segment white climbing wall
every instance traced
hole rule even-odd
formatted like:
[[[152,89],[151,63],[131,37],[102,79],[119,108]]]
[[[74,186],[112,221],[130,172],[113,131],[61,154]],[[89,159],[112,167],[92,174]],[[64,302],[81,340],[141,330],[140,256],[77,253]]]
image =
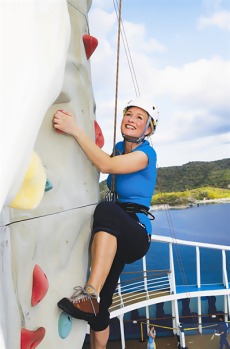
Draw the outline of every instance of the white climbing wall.
[[[4,117],[3,134],[0,140],[1,147],[0,218],[0,349],[28,349],[32,348],[47,349],[81,349],[85,337],[86,322],[73,319],[60,311],[56,305],[60,298],[71,295],[74,286],[84,285],[88,263],[88,248],[92,214],[98,199],[98,172],[87,159],[72,137],[57,133],[53,130],[51,120],[56,109],[64,109],[75,113],[82,128],[101,146],[104,139],[100,131],[95,134],[95,106],[91,83],[90,58],[97,43],[89,34],[88,13],[92,0],[61,0],[2,1],[0,4],[4,32],[2,43],[4,54],[1,64],[3,95],[3,104],[1,110]],[[18,192],[29,164],[33,150],[40,157],[42,168],[34,171],[32,180],[29,171],[29,180],[32,185],[17,201],[17,209],[8,207]],[[43,195],[40,202],[32,209],[32,198],[35,191],[34,182]],[[42,170],[45,174],[46,182],[45,192],[43,177]]]

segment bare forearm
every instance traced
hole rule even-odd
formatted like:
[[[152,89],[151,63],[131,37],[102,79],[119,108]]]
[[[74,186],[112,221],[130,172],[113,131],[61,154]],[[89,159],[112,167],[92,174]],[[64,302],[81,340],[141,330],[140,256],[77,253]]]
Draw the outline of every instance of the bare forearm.
[[[144,169],[147,165],[148,161],[147,155],[142,152],[138,152],[138,151],[120,156],[111,157],[95,144],[95,142],[77,125],[76,118],[73,114],[59,110],[53,115],[53,126],[56,131],[61,131],[74,137],[92,164],[96,166],[100,172],[105,173],[111,173],[122,174],[134,172]]]
[[[92,163],[92,164],[96,166],[100,172],[108,173],[106,171],[109,167],[109,163],[111,160],[110,156],[98,147],[95,143],[78,125],[76,121],[76,117],[72,114],[68,112],[62,110],[58,110],[53,117],[53,126],[57,131],[61,131],[74,137],[85,153],[88,158]]]
[[[106,170],[110,167],[109,163],[111,162],[111,157],[94,143],[94,141],[82,130],[77,126],[76,127],[73,133],[73,136],[76,140],[92,164],[96,166],[100,172],[105,173],[109,172]]]

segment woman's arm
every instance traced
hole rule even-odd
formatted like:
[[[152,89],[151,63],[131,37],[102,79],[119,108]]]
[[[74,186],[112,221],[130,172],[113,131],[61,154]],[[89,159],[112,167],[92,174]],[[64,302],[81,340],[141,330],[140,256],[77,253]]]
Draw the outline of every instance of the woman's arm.
[[[68,134],[73,136],[81,147],[90,161],[97,167],[100,172],[114,174],[112,173],[121,174],[130,173],[138,171],[143,169],[147,166],[148,162],[148,158],[146,154],[141,151],[136,151],[131,153],[118,156],[112,157],[97,146],[91,138],[77,125],[76,118],[73,114],[66,112],[58,111],[54,114],[53,121],[53,125],[54,129],[62,131]]]
[[[154,340],[156,336],[156,331],[154,330],[150,330],[149,332],[149,336],[153,338]]]

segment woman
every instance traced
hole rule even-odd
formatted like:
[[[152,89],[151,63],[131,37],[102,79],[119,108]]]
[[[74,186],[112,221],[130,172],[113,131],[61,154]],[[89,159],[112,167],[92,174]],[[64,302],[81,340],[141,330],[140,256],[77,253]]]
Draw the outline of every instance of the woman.
[[[150,349],[156,349],[155,339],[156,335],[156,332],[153,325],[152,328],[151,326],[148,334],[148,344],[147,348]]]
[[[224,319],[224,317],[223,315],[219,315],[218,320],[219,322],[217,326],[218,332],[220,336],[219,349],[224,349],[224,346],[227,349],[229,349],[230,347],[230,346],[227,340],[228,331],[228,327]]]
[[[90,334],[91,349],[105,349],[109,336],[109,308],[112,302],[112,297],[120,275],[126,263],[131,263],[143,257],[149,249],[151,237],[151,223],[148,217],[148,212],[156,181],[156,153],[145,138],[155,132],[158,116],[157,107],[141,99],[131,100],[125,107],[121,126],[121,131],[124,141],[117,143],[115,147],[116,156],[112,157],[97,146],[78,126],[75,116],[67,112],[57,111],[53,118],[53,126],[55,130],[64,132],[74,137],[90,161],[97,167],[100,172],[109,174],[107,183],[111,189],[112,175],[115,175],[115,189],[117,197],[117,202],[104,201],[98,204],[94,212],[91,245],[91,269],[88,281],[84,287],[76,287],[73,295],[69,298],[64,298],[58,302],[58,306],[73,317],[88,321],[91,329]]]

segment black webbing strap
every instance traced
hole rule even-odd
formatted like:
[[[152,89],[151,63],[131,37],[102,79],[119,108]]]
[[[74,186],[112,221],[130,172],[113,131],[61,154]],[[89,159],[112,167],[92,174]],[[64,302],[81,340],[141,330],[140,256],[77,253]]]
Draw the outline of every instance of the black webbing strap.
[[[127,202],[116,202],[117,206],[118,205],[128,213],[130,214],[135,213],[133,214],[139,213],[143,213],[147,216],[151,216],[150,220],[154,220],[155,218],[149,211],[148,207],[139,204]]]

